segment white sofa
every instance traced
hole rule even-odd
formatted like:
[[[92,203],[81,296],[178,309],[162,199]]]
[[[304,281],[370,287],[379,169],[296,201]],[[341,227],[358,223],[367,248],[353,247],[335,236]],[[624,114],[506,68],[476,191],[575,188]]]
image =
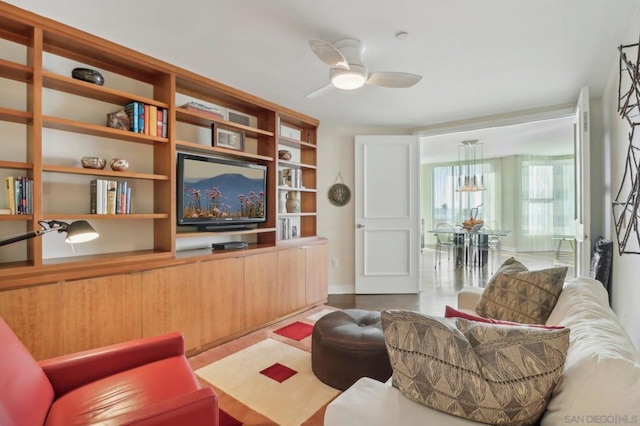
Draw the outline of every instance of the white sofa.
[[[564,424],[640,424],[640,354],[633,345],[608,304],[608,294],[601,283],[589,278],[579,277],[566,284],[554,308],[547,321],[547,325],[561,325],[570,328],[570,343],[562,375],[540,423],[544,426],[554,426]],[[329,404],[325,413],[324,424],[328,426],[349,425],[477,425],[478,423],[434,410],[405,398],[398,389],[391,386],[391,380],[385,383],[363,377]],[[462,290],[458,297],[458,309],[473,312],[483,290],[476,288]]]

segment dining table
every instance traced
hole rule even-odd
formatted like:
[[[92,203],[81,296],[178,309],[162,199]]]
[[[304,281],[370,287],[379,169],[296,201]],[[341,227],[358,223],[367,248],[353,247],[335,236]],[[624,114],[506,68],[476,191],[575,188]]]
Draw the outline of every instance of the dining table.
[[[453,235],[455,266],[458,267],[479,265],[480,266],[485,266],[488,260],[489,240],[490,237],[497,237],[499,242],[500,238],[508,236],[512,230],[495,230],[487,228],[482,228],[478,230],[462,227],[455,227],[450,229],[444,228],[434,229],[426,232],[433,234]],[[478,261],[476,264],[472,251],[474,247],[478,249]]]

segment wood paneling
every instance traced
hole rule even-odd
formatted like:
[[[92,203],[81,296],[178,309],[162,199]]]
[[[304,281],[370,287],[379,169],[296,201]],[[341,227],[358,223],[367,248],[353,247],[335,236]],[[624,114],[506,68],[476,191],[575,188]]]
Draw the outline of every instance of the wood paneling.
[[[290,313],[302,308],[305,304],[305,249],[299,247],[279,251],[279,305],[278,314],[283,315]]]
[[[71,353],[135,339],[142,337],[141,292],[141,273],[134,274],[123,274],[91,279],[72,281],[63,284],[63,297],[64,309],[63,313],[64,347],[64,353]]]
[[[306,257],[305,261],[306,265],[306,304],[322,303],[326,302],[328,295],[328,244],[322,244],[320,245],[314,245],[306,247]]]
[[[0,315],[7,323],[33,356],[38,360],[63,355],[62,324],[62,285],[57,283],[35,287],[0,292]],[[0,346],[0,355],[2,350]]]
[[[245,263],[244,267],[245,283],[245,328],[250,329],[273,320],[277,318],[278,300],[278,253],[274,251],[262,254],[248,256],[244,258]]]
[[[200,305],[199,266],[196,262],[192,264],[172,267],[142,272],[142,297],[143,333],[144,337],[161,335],[170,332],[178,331],[183,333],[185,340],[185,350],[190,350],[198,348],[200,343]]]
[[[214,261],[202,262],[200,266],[200,282],[202,322],[201,339],[201,346],[241,332],[244,327],[244,260],[240,258],[229,258]]]

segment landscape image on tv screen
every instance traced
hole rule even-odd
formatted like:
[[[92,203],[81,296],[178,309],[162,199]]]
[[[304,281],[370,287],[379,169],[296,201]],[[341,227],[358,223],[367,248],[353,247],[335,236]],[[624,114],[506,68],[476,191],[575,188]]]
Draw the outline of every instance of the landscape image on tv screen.
[[[183,216],[185,220],[203,218],[237,219],[260,218],[265,217],[264,169],[247,167],[230,164],[185,159],[182,194],[183,198]]]

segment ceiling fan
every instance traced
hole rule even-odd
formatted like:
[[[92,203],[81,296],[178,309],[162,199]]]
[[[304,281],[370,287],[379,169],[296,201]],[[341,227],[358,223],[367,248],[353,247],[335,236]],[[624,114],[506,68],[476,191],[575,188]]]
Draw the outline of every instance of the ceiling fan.
[[[343,39],[333,44],[323,40],[309,40],[310,48],[316,56],[326,64],[330,66],[330,83],[325,86],[306,95],[305,98],[314,98],[333,87],[344,90],[353,90],[361,87],[365,84],[390,88],[407,88],[416,84],[421,80],[422,76],[410,73],[398,72],[370,72],[362,60],[364,47],[358,39]]]

